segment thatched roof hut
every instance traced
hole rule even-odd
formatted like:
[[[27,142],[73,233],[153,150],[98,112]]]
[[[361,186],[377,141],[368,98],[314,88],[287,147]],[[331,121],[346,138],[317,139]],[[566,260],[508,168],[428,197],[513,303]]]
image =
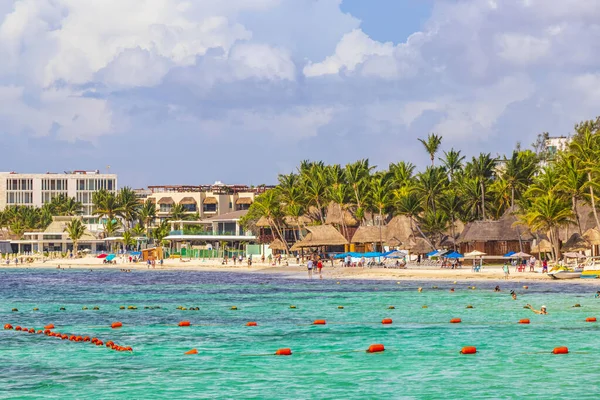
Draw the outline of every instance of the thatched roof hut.
[[[591,244],[585,239],[580,235],[578,233],[574,233],[565,244],[564,243],[560,251],[576,252],[583,251],[587,250],[591,248]]]
[[[418,254],[423,254],[428,253],[434,250],[436,250],[423,238],[415,238],[414,241],[414,245],[410,246],[409,250],[410,250],[411,253]]]
[[[328,206],[326,210],[326,214],[325,223],[331,225],[344,225],[348,227],[354,227],[360,224],[358,220],[347,210],[343,210],[343,219],[342,217],[342,213],[338,204],[331,202]]]
[[[284,251],[287,249],[286,245],[279,239],[275,239],[274,241],[270,243],[269,247],[271,250]]]
[[[394,237],[388,237],[388,238],[384,240],[384,244],[393,247],[398,247],[404,244],[403,243],[403,242],[398,239]]]
[[[386,226],[387,234],[387,238],[395,238],[403,243],[407,243],[415,236],[412,228],[414,224],[408,217],[404,216],[396,216],[390,220]]]
[[[292,248],[294,250],[305,247],[335,246],[348,244],[348,241],[344,237],[337,229],[330,225],[319,225],[317,226],[308,226],[307,229],[309,232],[304,239],[296,243]]]
[[[552,245],[549,241],[545,239],[541,239],[535,244],[537,245],[532,246],[531,251],[532,253],[553,252]]]
[[[387,235],[387,226],[378,227],[380,226],[360,226],[356,231],[352,237],[351,242],[360,244],[365,243],[378,243],[383,240],[385,242]]]
[[[583,235],[583,237],[589,244],[594,245],[600,245],[600,231],[597,230],[599,229],[593,228],[589,228]]]

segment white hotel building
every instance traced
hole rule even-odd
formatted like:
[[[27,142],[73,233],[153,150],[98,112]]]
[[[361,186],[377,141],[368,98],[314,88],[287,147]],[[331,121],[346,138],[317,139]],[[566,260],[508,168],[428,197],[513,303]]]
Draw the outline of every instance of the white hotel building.
[[[49,202],[55,197],[62,195],[74,198],[83,204],[83,220],[90,230],[102,229],[93,213],[93,207],[92,196],[94,192],[103,189],[116,193],[117,189],[117,174],[103,174],[96,170],[94,171],[66,171],[62,173],[46,173],[38,174],[7,172],[0,172],[0,210],[17,205],[40,207]]]

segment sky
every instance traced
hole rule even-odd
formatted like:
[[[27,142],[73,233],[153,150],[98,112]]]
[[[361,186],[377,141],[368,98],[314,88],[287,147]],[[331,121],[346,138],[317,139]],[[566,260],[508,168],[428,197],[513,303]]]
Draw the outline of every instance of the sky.
[[[301,160],[321,160],[342,165],[365,157],[381,168],[403,159],[424,168],[430,160],[417,139],[433,131],[443,137],[442,150],[461,149],[468,158],[480,152],[510,153],[518,141],[527,148],[542,131],[555,136],[571,134],[574,124],[600,115],[600,2],[593,0],[73,0],[0,0],[0,171],[37,172],[94,169],[118,173],[120,186],[144,187],[148,185],[225,183],[254,185],[276,183],[278,173],[293,172]]]

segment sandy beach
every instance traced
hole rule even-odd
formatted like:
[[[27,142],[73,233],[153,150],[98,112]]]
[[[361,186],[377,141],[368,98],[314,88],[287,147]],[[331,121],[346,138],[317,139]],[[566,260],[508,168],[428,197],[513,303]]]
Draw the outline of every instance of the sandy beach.
[[[226,265],[221,265],[221,260],[213,259],[188,260],[182,261],[176,259],[165,260],[163,265],[150,268],[144,263],[132,263],[120,261],[116,264],[104,264],[101,259],[89,257],[79,259],[55,259],[35,262],[30,264],[20,265],[2,263],[0,269],[13,268],[32,268],[55,269],[59,266],[65,269],[90,269],[94,270],[103,269],[119,270],[123,269],[141,271],[170,271],[174,270],[232,272],[260,274],[276,274],[292,279],[306,279],[308,275],[305,265],[299,265],[295,263],[295,258],[289,266],[283,265],[274,266],[268,263],[254,262],[250,268],[246,263],[234,265],[230,262]],[[493,280],[504,280],[502,266],[485,266],[481,272],[473,272],[471,268],[449,269],[442,269],[438,267],[409,265],[407,269],[379,268],[351,268],[341,267],[338,263],[333,267],[327,262],[323,269],[323,279],[336,280],[349,280],[353,279],[370,280],[456,281],[469,282]],[[554,280],[547,275],[537,272],[517,272],[511,267],[509,281],[534,281],[567,284],[579,283],[600,284],[598,280],[592,279]],[[315,271],[314,278],[318,280],[318,275]]]

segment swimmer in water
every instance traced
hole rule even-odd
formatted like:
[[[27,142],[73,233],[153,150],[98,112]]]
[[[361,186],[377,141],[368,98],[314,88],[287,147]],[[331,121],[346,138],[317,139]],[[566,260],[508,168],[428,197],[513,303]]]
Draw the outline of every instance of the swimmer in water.
[[[545,305],[542,306],[540,310],[535,310],[531,305],[527,304],[525,307],[530,309],[533,312],[537,314],[541,314],[544,315],[548,314]]]
[[[500,292],[500,287],[498,286],[496,286],[494,290],[494,292]]]
[[[455,291],[454,288],[451,288],[450,291],[452,293]]]
[[[517,296],[516,292],[512,291],[510,293],[513,300],[517,300]]]
[[[423,289],[421,288],[423,287],[419,287],[418,290],[419,293],[421,293]]]
[[[600,291],[597,291],[595,295],[595,298],[600,298]]]

